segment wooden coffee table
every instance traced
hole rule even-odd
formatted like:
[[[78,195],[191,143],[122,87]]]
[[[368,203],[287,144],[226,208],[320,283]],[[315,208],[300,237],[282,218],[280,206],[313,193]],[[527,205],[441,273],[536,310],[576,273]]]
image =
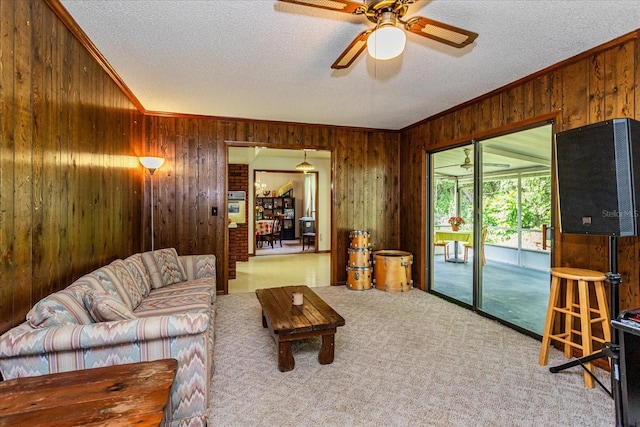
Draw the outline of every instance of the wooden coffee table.
[[[276,342],[278,353],[278,368],[282,373],[294,369],[295,363],[291,348],[292,341],[318,336],[322,336],[322,344],[318,358],[320,364],[331,364],[334,359],[334,338],[337,327],[345,325],[345,320],[338,313],[306,286],[291,286],[278,288],[260,289],[256,290],[257,297],[262,307],[262,319],[263,327],[268,328]],[[303,292],[304,304],[296,307],[292,303],[292,292]]]

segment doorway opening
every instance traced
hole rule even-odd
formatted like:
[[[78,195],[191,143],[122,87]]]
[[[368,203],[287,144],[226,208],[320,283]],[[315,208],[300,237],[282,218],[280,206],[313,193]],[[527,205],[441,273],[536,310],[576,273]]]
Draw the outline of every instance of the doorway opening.
[[[303,172],[297,171],[279,171],[259,170],[255,169],[253,175],[254,191],[253,220],[255,233],[250,233],[248,238],[254,237],[253,247],[255,256],[262,256],[317,252],[316,225],[318,221],[318,171],[312,171]]]
[[[227,289],[229,293],[246,292],[266,287],[306,284],[311,287],[330,285],[331,263],[330,259],[331,241],[331,152],[323,150],[275,149],[255,146],[235,145],[228,142],[228,190],[234,190],[233,185],[246,186],[247,223],[229,230],[229,277]],[[306,156],[307,162],[313,165],[314,169],[305,174],[295,168]],[[272,227],[276,221],[280,223],[279,234],[268,236],[264,227]],[[302,238],[305,231],[315,233],[314,239],[304,239],[304,251]]]

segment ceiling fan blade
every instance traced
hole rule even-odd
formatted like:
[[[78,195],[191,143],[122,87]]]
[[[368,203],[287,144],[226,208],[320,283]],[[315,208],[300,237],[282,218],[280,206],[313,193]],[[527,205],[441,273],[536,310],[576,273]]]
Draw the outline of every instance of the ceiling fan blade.
[[[356,37],[342,53],[331,66],[331,68],[336,69],[341,69],[348,68],[353,62],[367,46],[367,40],[369,36],[373,31],[373,29],[369,29],[362,32],[356,36]]]
[[[423,17],[416,17],[406,21],[405,28],[410,32],[457,48],[461,48],[473,42],[478,37],[477,33],[459,28]]]
[[[483,166],[488,167],[505,168],[509,168],[510,166],[510,164],[494,163],[483,163]]]
[[[279,1],[290,3],[336,11],[341,12],[359,14],[366,12],[366,5],[357,2],[344,0],[281,0]]]

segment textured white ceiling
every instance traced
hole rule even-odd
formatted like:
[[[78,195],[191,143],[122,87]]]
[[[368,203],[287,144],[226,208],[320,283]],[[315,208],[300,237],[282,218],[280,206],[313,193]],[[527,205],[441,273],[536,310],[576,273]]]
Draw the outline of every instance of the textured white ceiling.
[[[419,1],[410,6],[407,17],[423,16],[479,33],[478,40],[463,49],[457,49],[408,33],[406,49],[400,57],[389,61],[375,61],[364,53],[347,70],[333,70],[329,67],[356,35],[372,25],[366,18],[270,0],[181,0],[60,0],[65,7],[148,111],[166,112],[389,129],[400,129],[632,31],[640,27],[640,1],[442,0]]]

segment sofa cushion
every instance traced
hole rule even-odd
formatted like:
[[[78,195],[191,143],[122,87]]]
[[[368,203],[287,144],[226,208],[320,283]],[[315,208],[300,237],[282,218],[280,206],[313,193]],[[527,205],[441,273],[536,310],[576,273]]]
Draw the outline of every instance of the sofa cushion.
[[[152,290],[149,296],[143,300],[141,304],[134,311],[138,317],[149,317],[174,314],[178,313],[199,312],[209,313],[211,309],[211,305],[215,298],[215,293],[211,295],[212,283],[210,279],[203,279],[171,285],[157,290]]]
[[[111,281],[98,277],[91,273],[89,273],[81,277],[74,282],[72,286],[78,285],[87,287],[91,289],[102,291],[110,294],[117,299],[121,299],[120,295]]]
[[[122,281],[114,266],[112,265],[107,265],[93,271],[90,275],[96,277],[105,288],[108,293],[125,303],[131,310],[138,305],[133,303],[139,298],[131,296],[132,287],[135,289],[132,294],[137,295],[137,285],[133,284],[128,284]],[[116,291],[115,295],[109,288],[111,285]],[[134,282],[131,278],[129,282]]]
[[[26,315],[27,322],[34,328],[44,328],[57,326],[87,324],[93,321],[84,304],[83,297],[89,289],[87,286],[77,285],[72,285],[65,289],[54,293],[37,302]]]
[[[102,292],[97,290],[90,290],[85,293],[84,300],[85,305],[95,322],[101,322],[123,320],[136,319],[135,315],[123,302],[118,300],[106,292]]]
[[[142,291],[143,297],[146,297],[149,293],[151,289],[150,280],[149,282],[148,272],[142,260],[141,254],[137,253],[128,257],[124,260],[125,264],[134,278],[137,282]]]
[[[216,257],[213,255],[188,255],[186,256],[179,256],[180,260],[185,270],[187,276],[187,280],[193,280],[208,277],[216,279]]]
[[[123,289],[128,295],[131,302],[131,309],[137,307],[143,298],[144,287],[138,284],[138,282],[127,267],[123,260],[117,259],[109,265],[114,268],[116,274],[122,285]]]
[[[142,253],[142,259],[149,273],[150,281],[152,289],[157,289],[166,286],[184,281],[187,277],[182,264],[174,248],[167,248],[154,251]]]
[[[148,297],[156,297],[178,295],[182,295],[192,293],[205,293],[211,296],[212,300],[215,300],[216,294],[216,289],[213,280],[206,278],[202,279],[190,280],[158,289],[152,290]]]

